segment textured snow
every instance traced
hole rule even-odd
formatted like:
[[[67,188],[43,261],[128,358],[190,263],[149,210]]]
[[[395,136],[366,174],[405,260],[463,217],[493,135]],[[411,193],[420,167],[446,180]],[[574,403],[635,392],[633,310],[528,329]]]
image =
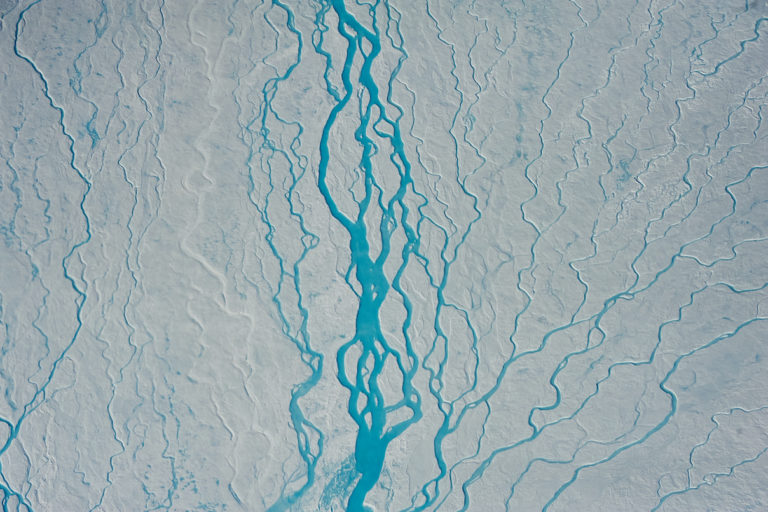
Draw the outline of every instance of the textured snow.
[[[768,24],[766,1],[297,0],[229,1],[0,0],[0,465],[2,511],[541,511],[768,511]]]

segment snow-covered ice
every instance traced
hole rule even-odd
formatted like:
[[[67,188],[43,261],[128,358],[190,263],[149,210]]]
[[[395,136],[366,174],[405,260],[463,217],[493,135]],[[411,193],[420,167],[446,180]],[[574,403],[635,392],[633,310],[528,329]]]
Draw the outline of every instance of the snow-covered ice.
[[[600,0],[195,0],[0,0],[0,501],[3,511],[483,511],[768,511],[768,3],[762,1]]]

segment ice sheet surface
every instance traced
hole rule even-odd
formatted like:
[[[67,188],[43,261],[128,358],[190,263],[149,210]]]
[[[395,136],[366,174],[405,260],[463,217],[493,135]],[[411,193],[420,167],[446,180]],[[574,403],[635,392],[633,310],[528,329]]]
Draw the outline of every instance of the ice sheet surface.
[[[4,511],[460,511],[768,511],[768,5],[765,1],[299,0],[0,0],[0,499]]]

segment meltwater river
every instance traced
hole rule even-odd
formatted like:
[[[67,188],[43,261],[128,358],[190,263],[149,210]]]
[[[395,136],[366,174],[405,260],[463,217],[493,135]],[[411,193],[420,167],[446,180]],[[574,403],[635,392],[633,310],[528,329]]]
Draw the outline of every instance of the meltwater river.
[[[768,2],[759,1],[601,0],[0,0],[0,500],[3,512],[156,511],[621,511],[768,510]]]

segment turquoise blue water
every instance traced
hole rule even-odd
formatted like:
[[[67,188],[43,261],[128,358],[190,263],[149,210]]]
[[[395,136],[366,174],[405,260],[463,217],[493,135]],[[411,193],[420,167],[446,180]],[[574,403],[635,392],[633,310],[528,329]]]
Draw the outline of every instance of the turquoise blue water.
[[[603,2],[308,0],[157,2],[0,0],[0,328],[0,501],[3,511],[411,511],[768,510],[768,386],[765,331],[768,318],[768,127],[768,5],[764,2]]]

